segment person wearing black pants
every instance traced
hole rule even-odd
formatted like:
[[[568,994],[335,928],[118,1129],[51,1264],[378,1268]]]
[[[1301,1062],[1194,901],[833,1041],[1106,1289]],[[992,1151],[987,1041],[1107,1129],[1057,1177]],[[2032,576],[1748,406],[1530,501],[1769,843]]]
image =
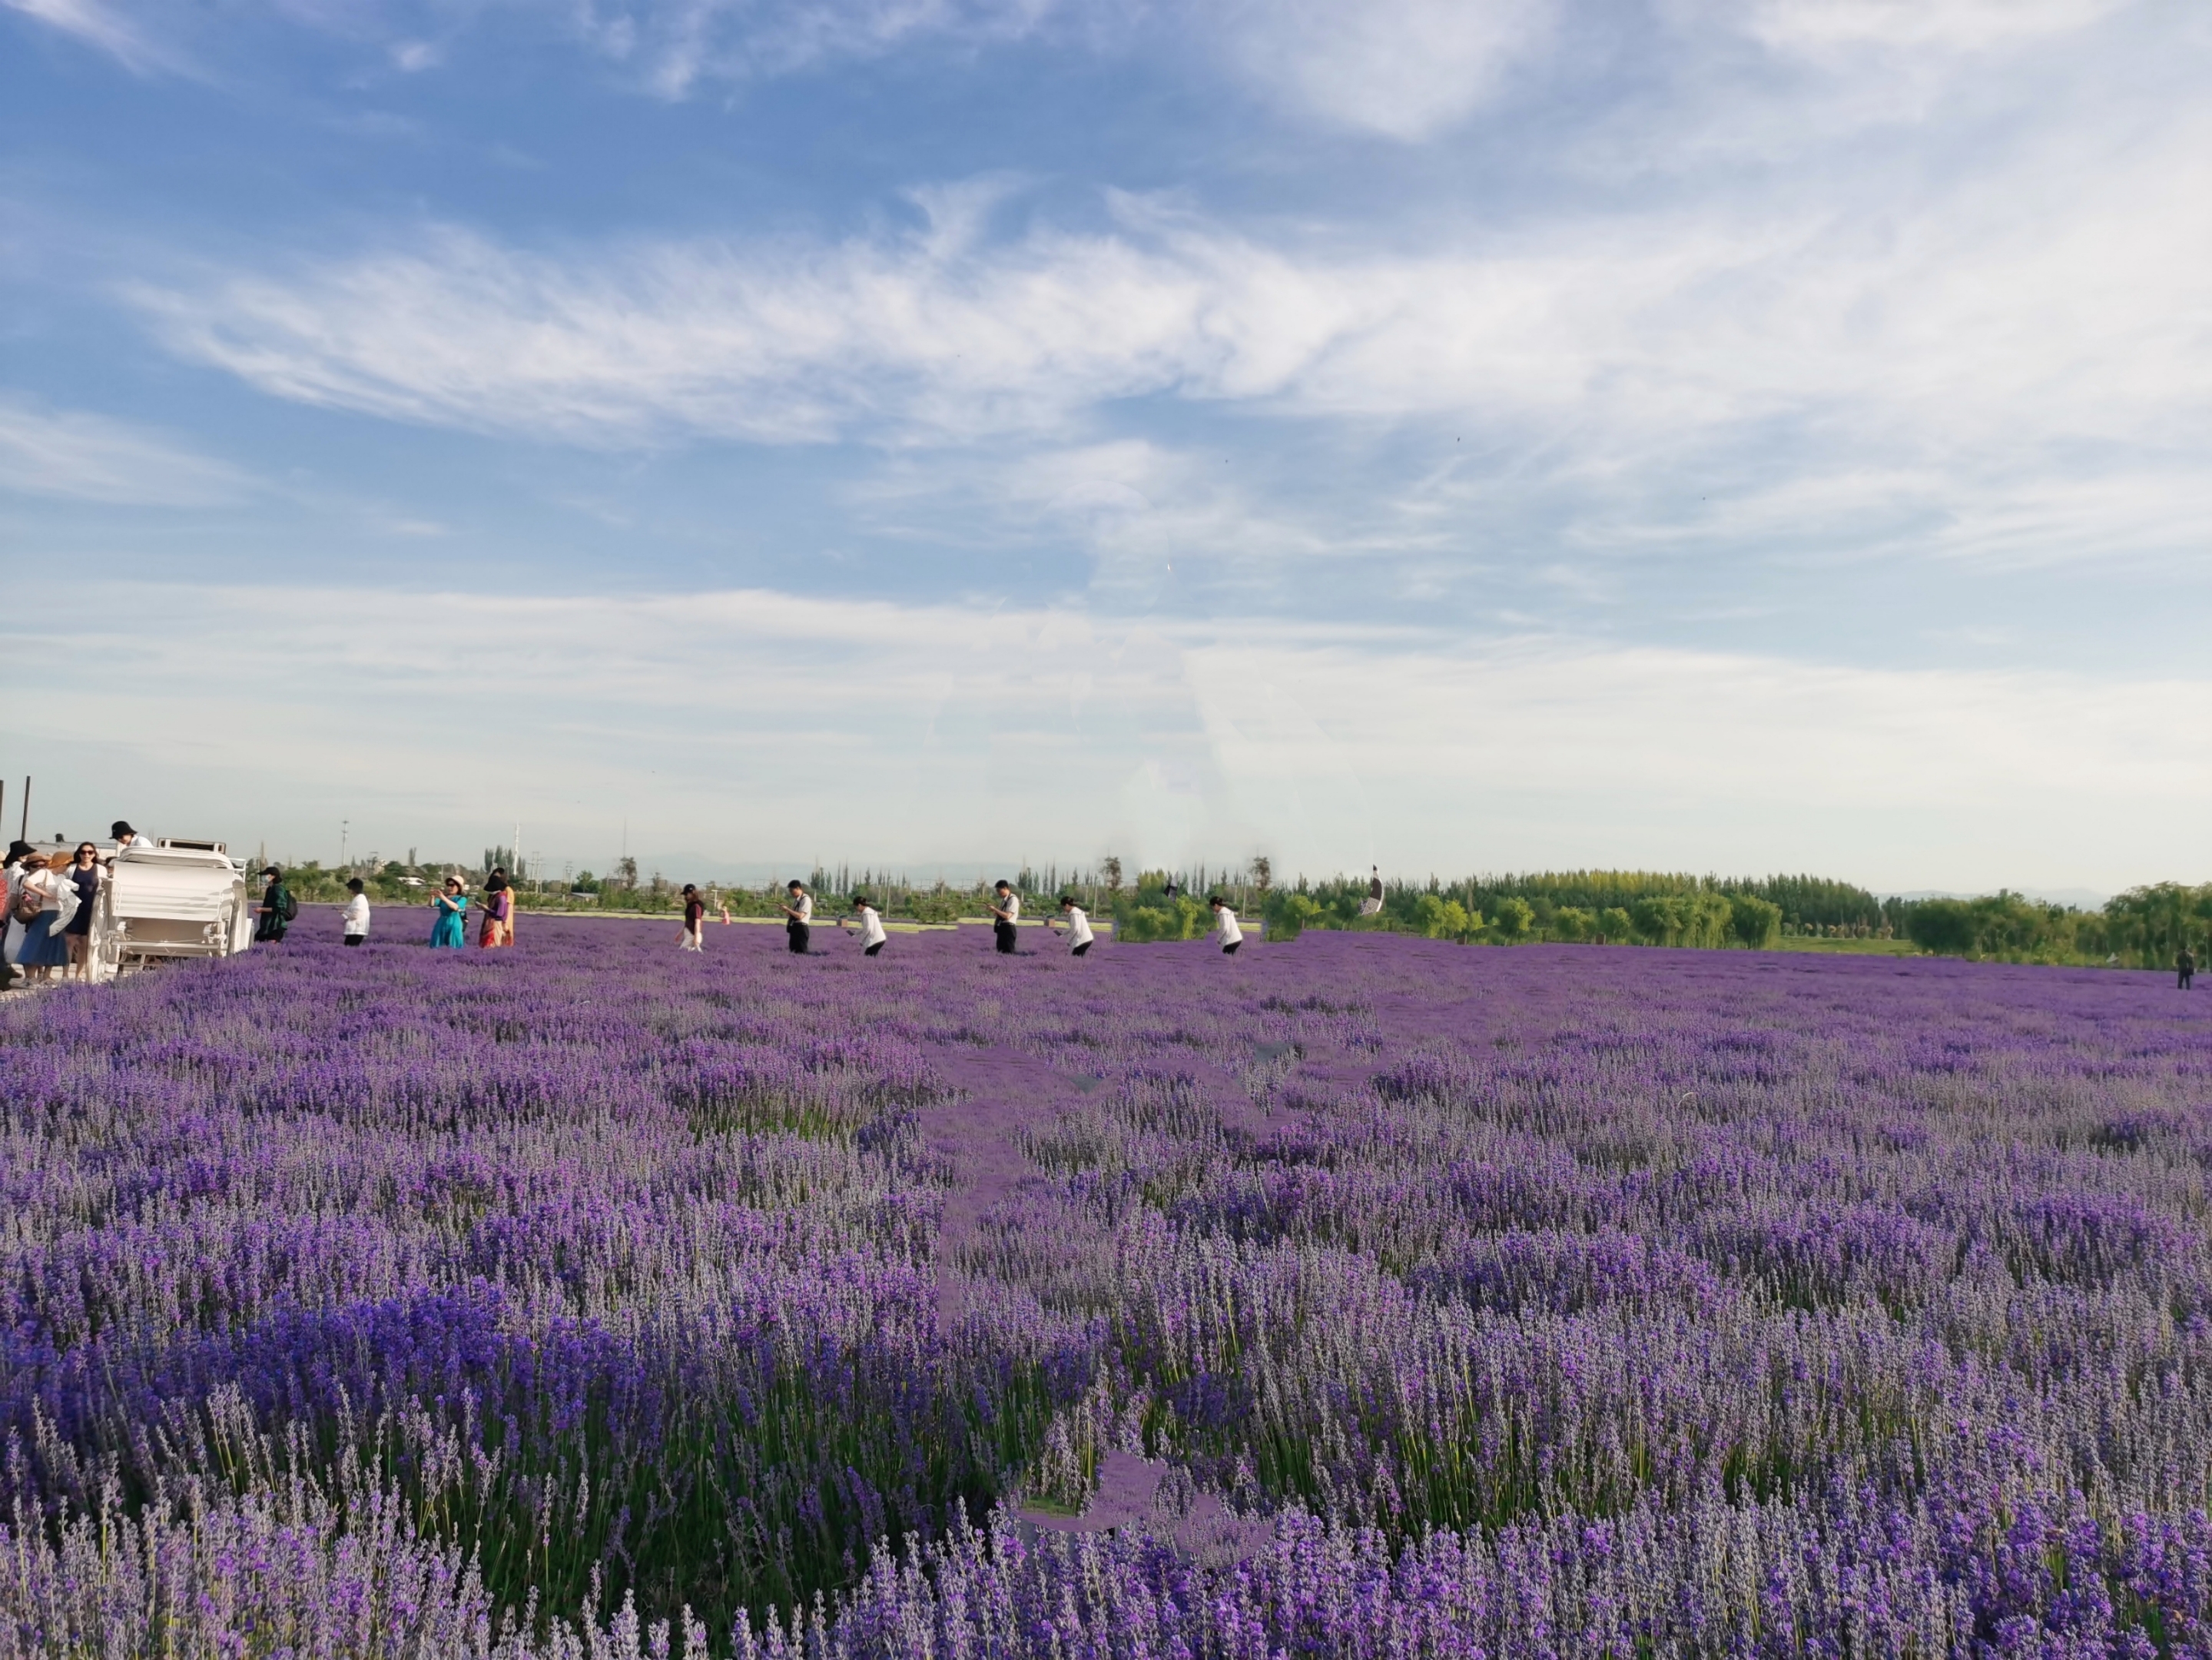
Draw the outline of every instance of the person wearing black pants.
[[[1001,879],[995,884],[995,899],[990,909],[993,916],[995,949],[1000,954],[1015,954],[1017,934],[1016,925],[1020,911],[1020,902],[1007,881]]]
[[[866,957],[874,958],[881,952],[887,939],[887,934],[878,913],[865,895],[854,895],[851,902],[860,929],[860,939]]]
[[[1073,894],[1063,896],[1060,901],[1061,913],[1068,924],[1071,957],[1082,958],[1091,948],[1094,940],[1094,935],[1086,914],[1078,904]],[[1048,917],[1046,926],[1049,931],[1051,925]]]
[[[1215,938],[1218,940],[1224,955],[1234,956],[1242,944],[1243,935],[1235,913],[1223,896],[1217,894],[1211,897],[1208,902],[1216,919]]]
[[[2177,959],[2178,988],[2186,991],[2191,989],[2196,963],[2192,952],[2185,946],[2179,953]]]
[[[793,954],[808,954],[813,901],[800,881],[793,879],[787,885],[789,901],[781,907],[787,917],[787,949]]]

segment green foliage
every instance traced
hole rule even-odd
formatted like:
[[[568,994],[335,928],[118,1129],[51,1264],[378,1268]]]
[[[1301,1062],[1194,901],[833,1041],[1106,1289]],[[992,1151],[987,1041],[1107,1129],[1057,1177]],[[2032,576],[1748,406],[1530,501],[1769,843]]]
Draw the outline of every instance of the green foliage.
[[[1264,908],[1267,938],[1279,942],[1295,939],[1309,926],[1323,926],[1324,909],[1306,892],[1293,891],[1271,893]]]
[[[2130,891],[2110,902],[2100,914],[2032,900],[2008,891],[1970,899],[1938,898],[1905,903],[1901,907],[1905,933],[1922,949],[1942,954],[2021,961],[2094,961],[2115,956],[2142,966],[2168,967],[2184,945],[2203,950],[2212,928],[2212,885],[2203,888],[2164,884]]]
[[[1415,904],[1418,924],[1424,937],[1465,941],[1475,936],[1483,927],[1483,919],[1478,915],[1471,915],[1459,901],[1443,899],[1434,894],[1422,894]]]
[[[1974,947],[1975,928],[1972,909],[1967,902],[1955,899],[1932,899],[1917,903],[1908,919],[1908,936],[1924,949],[1943,954],[1966,956]]]
[[[2212,883],[2199,886],[2168,882],[2133,888],[2106,903],[2103,915],[2106,948],[2145,967],[2169,967],[2182,949],[2191,949],[2203,962],[2212,950]]]
[[[1154,893],[1148,903],[1118,905],[1115,909],[1115,940],[1134,942],[1194,939],[1210,933],[1212,924],[1210,909],[1186,893],[1170,901]]]
[[[1597,938],[1599,924],[1597,915],[1587,909],[1575,907],[1562,907],[1554,912],[1549,932],[1553,939],[1564,942],[1577,943]]]
[[[1600,911],[1598,917],[1598,936],[1601,940],[1626,941],[1632,932],[1632,920],[1626,909],[1620,907],[1607,907]]]
[[[1506,897],[1497,903],[1494,927],[1499,936],[1510,944],[1528,938],[1535,922],[1535,909],[1525,900],[1517,897]]]
[[[1636,935],[1648,943],[1666,946],[1712,948],[1728,943],[1733,908],[1729,900],[1716,891],[1699,891],[1674,895],[1652,896],[1636,901],[1627,910]]]
[[[1780,905],[1750,894],[1740,894],[1730,898],[1730,927],[1737,940],[1750,949],[1770,949],[1778,941],[1783,915]]]

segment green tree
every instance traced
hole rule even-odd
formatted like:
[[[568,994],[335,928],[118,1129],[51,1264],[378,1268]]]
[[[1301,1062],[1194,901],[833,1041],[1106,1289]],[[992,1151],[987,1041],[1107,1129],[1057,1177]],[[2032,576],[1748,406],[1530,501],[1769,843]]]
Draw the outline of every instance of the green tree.
[[[1632,919],[1626,909],[1619,907],[1606,907],[1598,913],[1598,936],[1601,940],[1625,941],[1631,938],[1633,929]]]
[[[1466,908],[1456,900],[1446,900],[1433,893],[1420,894],[1416,903],[1416,919],[1421,933],[1425,938],[1464,940],[1481,924],[1479,917],[1471,917]]]
[[[1562,906],[1554,912],[1550,927],[1553,937],[1562,941],[1578,942],[1591,939],[1598,933],[1599,918],[1593,912],[1579,907]]]
[[[1916,903],[1908,915],[1908,937],[1925,950],[1942,954],[1966,956],[1973,949],[1976,926],[1971,908],[1966,902],[1954,899],[1932,899]]]
[[[1652,896],[1638,899],[1627,909],[1637,936],[1653,944],[1674,944],[1681,933],[1684,921],[1683,907],[1674,896]]]
[[[1779,938],[1782,914],[1781,906],[1751,895],[1740,893],[1730,900],[1730,928],[1738,940],[1751,949],[1771,949]]]
[[[1516,897],[1508,897],[1500,900],[1495,907],[1493,925],[1502,939],[1510,943],[1516,942],[1527,937],[1534,923],[1534,909],[1527,901]]]
[[[1293,891],[1273,895],[1264,909],[1267,937],[1273,940],[1286,940],[1297,938],[1309,926],[1325,926],[1323,908],[1305,892]]]

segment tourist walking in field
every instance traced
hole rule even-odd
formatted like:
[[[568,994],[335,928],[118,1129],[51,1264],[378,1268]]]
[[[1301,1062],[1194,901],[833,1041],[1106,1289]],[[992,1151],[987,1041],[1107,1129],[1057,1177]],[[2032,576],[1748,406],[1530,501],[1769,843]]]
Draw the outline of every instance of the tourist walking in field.
[[[66,873],[74,888],[77,903],[63,929],[72,978],[89,978],[90,934],[102,873],[95,844],[88,841],[77,845]]]
[[[505,869],[495,866],[488,879],[483,915],[479,933],[479,949],[488,949],[513,945],[514,893]]]
[[[50,981],[52,969],[67,964],[68,949],[63,930],[76,901],[76,890],[64,873],[72,861],[70,855],[58,852],[43,860],[34,854],[27,858],[10,912],[11,921],[22,926],[12,960],[35,982]]]
[[[708,907],[707,899],[694,885],[686,883],[682,890],[684,923],[683,934],[679,941],[679,950],[697,952],[703,952],[703,921]],[[726,927],[731,923],[727,905],[721,906],[722,921]]]
[[[1368,897],[1362,901],[1358,912],[1362,917],[1377,915],[1383,909],[1384,885],[1379,874],[1379,866],[1372,866]]]
[[[865,956],[873,958],[879,954],[887,940],[887,934],[878,912],[865,895],[855,894],[851,901],[859,929],[859,937]]]
[[[465,916],[470,902],[458,877],[449,875],[434,903],[434,926],[429,943],[432,948],[461,950],[465,946]]]
[[[370,926],[370,907],[365,893],[365,885],[361,878],[349,879],[347,885],[350,896],[343,911],[343,945],[349,947],[359,947],[363,944]]]
[[[255,938],[258,943],[282,943],[289,927],[297,914],[297,903],[284,883],[283,870],[271,865],[259,873],[269,880],[258,907]]]
[[[793,954],[808,954],[813,900],[801,882],[794,879],[787,884],[788,900],[781,908],[787,917],[787,949]]]
[[[2192,952],[2185,946],[2179,951],[2177,959],[2178,988],[2186,991],[2191,989],[2196,963]]]
[[[1094,941],[1094,936],[1085,912],[1077,903],[1074,895],[1063,895],[1059,904],[1067,927],[1072,957],[1080,958],[1088,952]],[[1051,921],[1048,917],[1046,921],[1047,929],[1051,929]]]
[[[1014,954],[1016,951],[1017,923],[1020,911],[1020,901],[1007,880],[1000,879],[995,885],[995,901],[991,906],[995,949],[1000,954]]]
[[[1208,903],[1215,915],[1215,937],[1220,943],[1224,955],[1235,955],[1243,940],[1243,934],[1235,912],[1223,895],[1216,894],[1211,897]]]

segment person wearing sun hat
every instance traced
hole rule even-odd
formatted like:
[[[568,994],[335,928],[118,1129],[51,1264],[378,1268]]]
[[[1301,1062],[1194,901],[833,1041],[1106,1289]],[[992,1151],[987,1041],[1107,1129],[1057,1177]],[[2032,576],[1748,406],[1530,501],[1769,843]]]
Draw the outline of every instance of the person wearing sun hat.
[[[434,902],[434,921],[429,945],[434,948],[461,950],[465,947],[465,916],[470,903],[458,875],[449,875]]]

